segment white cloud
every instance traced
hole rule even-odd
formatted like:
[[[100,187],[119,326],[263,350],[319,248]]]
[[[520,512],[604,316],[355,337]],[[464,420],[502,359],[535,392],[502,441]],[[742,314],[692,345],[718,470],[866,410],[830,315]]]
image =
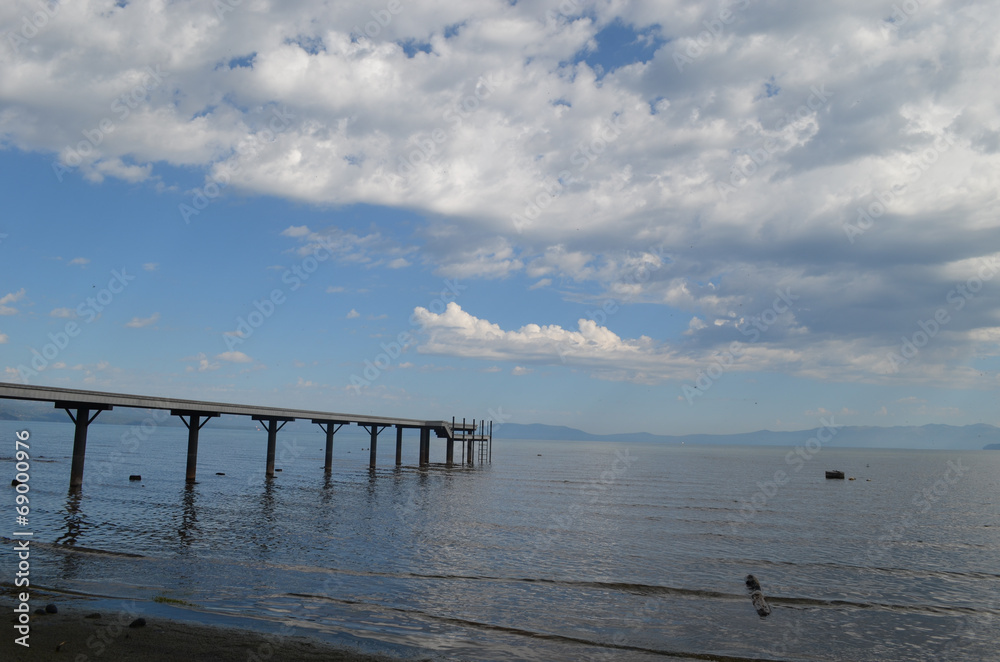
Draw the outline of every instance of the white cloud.
[[[143,269],[150,272],[155,271],[159,268],[159,263],[150,262],[148,263],[144,263],[142,266]]]
[[[9,338],[7,334],[1,333],[0,334],[0,344],[4,344],[8,342]]]
[[[204,352],[192,357],[186,357],[180,360],[187,362],[192,361],[197,363],[197,366],[187,366],[185,370],[187,372],[202,372],[218,370],[221,366],[217,361],[210,361]]]
[[[63,318],[74,318],[77,316],[75,311],[72,309],[64,307],[53,309],[50,313],[50,317]]]
[[[515,376],[520,376],[530,374],[535,371],[533,369],[520,366],[516,366],[512,369],[511,374]]]
[[[861,3],[815,3],[790,12],[778,3],[751,3],[698,58],[678,70],[674,55],[697,41],[719,9],[710,3],[591,3],[574,18],[553,14],[537,3],[411,3],[372,39],[351,37],[385,2],[330,3],[306,0],[251,10],[246,6],[219,19],[210,3],[129,3],[123,8],[78,2],[5,65],[0,134],[10,146],[74,162],[80,138],[108,115],[109,100],[125,94],[161,65],[167,74],[77,169],[96,182],[107,176],[129,181],[167,177],[173,168],[232,174],[222,195],[270,195],[318,205],[380,205],[415,211],[425,219],[420,260],[444,276],[500,279],[522,272],[539,283],[563,278],[607,289],[617,300],[659,304],[708,323],[686,330],[693,356],[717,351],[737,336],[736,324],[768,309],[775,288],[794,286],[801,304],[752,351],[783,351],[817,379],[868,379],[902,333],[941,304],[940,295],[969,277],[989,248],[1000,203],[994,193],[1000,170],[1000,110],[995,102],[995,42],[1000,17],[988,4],[949,0],[924,4],[904,26],[885,23],[885,12]],[[919,379],[967,377],[956,364],[991,345],[986,338],[1000,293],[985,291],[908,370]],[[415,261],[415,250],[378,234],[312,230],[290,225],[280,234],[300,241],[299,254],[316,250],[318,236],[331,237],[338,260],[395,269]],[[664,43],[647,60],[600,72],[578,56],[600,55],[599,32],[616,20]],[[888,191],[893,199],[865,232],[850,242],[843,228]],[[650,277],[629,258],[662,246],[664,261]],[[933,73],[947,63],[948,76],[929,75],[912,84],[915,61]],[[831,356],[834,347],[858,350],[868,363]],[[426,44],[432,53],[408,56],[402,44]],[[20,20],[14,3],[0,10],[10,25]],[[232,57],[251,54],[252,67],[230,67]],[[252,155],[236,148],[264,136]],[[267,124],[280,115],[289,117],[275,134]]]
[[[282,236],[297,238],[308,236],[311,232],[308,226],[303,225],[301,226],[290,226],[281,232]]]
[[[26,293],[25,288],[22,288],[16,292],[9,293],[0,298],[0,315],[17,315],[18,309],[5,304],[15,303],[23,299]]]
[[[346,291],[346,288],[342,286],[328,286],[325,293],[341,293]]]
[[[88,258],[78,257],[69,261],[67,265],[74,266],[84,266],[90,263],[90,261]]]
[[[156,323],[160,318],[160,314],[157,312],[146,318],[133,317],[125,326],[129,328],[142,328]]]
[[[352,309],[347,313],[346,318],[349,319],[355,319],[360,317],[361,315],[357,310],[353,309]]]
[[[227,351],[216,356],[215,358],[224,361],[236,363],[248,363],[253,362],[253,359],[244,353],[239,351]]]

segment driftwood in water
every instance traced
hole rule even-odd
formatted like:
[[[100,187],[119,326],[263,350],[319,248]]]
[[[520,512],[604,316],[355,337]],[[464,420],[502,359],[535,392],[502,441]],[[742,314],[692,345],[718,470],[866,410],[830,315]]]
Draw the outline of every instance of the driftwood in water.
[[[759,581],[751,574],[747,576],[745,581],[752,603],[758,614],[762,618],[767,616],[771,613],[771,609],[764,598]]]

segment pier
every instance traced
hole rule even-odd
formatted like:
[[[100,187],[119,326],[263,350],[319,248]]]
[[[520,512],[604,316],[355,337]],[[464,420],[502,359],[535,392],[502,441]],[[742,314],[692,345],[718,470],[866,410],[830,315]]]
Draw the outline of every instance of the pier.
[[[421,420],[245,405],[39,386],[20,385],[3,383],[0,387],[0,399],[52,402],[56,408],[65,410],[75,426],[70,482],[70,489],[79,488],[83,483],[88,428],[102,412],[116,407],[166,410],[181,419],[188,431],[186,482],[196,482],[196,473],[199,432],[210,420],[223,414],[247,416],[260,423],[267,433],[266,476],[273,479],[275,454],[278,433],[287,422],[303,419],[319,425],[326,436],[324,472],[331,473],[334,436],[344,425],[356,424],[370,433],[370,469],[376,467],[376,452],[379,434],[389,428],[396,429],[395,464],[402,465],[403,431],[407,429],[419,430],[418,462],[422,466],[429,465],[431,432],[446,443],[446,464],[453,467],[455,442],[461,444],[463,465],[491,461],[492,435],[492,421]]]

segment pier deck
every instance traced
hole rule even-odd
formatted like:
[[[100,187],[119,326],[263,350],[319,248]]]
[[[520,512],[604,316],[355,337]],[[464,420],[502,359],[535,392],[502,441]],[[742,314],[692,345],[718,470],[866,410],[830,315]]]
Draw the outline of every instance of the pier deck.
[[[457,440],[469,446],[468,462],[472,463],[473,443],[491,445],[491,428],[482,421],[465,422],[400,418],[213,402],[163,397],[113,393],[54,387],[0,383],[0,399],[9,399],[53,402],[55,407],[66,410],[76,427],[70,482],[71,489],[82,485],[87,434],[87,429],[100,413],[117,407],[167,410],[179,417],[188,429],[188,450],[187,481],[195,481],[199,430],[212,418],[224,414],[247,416],[261,423],[267,432],[266,476],[273,477],[277,432],[289,421],[306,419],[320,426],[326,434],[325,471],[331,471],[334,434],[344,425],[355,424],[368,430],[371,436],[370,449],[370,467],[375,467],[378,434],[389,427],[396,427],[396,464],[401,464],[403,429],[420,429],[420,465],[429,464],[430,431],[447,440],[447,464],[454,464],[453,444]],[[480,453],[481,462],[490,456]]]

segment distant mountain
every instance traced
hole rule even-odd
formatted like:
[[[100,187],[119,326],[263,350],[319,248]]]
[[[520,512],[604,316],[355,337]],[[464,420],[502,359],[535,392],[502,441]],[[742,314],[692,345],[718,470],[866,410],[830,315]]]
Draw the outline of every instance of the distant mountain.
[[[988,444],[983,447],[983,450],[1000,450],[1000,443],[991,443],[993,444]]]
[[[897,426],[893,427],[855,426],[840,427],[825,445],[844,447],[976,450],[985,448],[1000,450],[1000,428],[986,424],[959,426],[929,424],[922,426]],[[760,431],[732,434],[696,434],[676,436],[635,433],[596,435],[565,426],[505,423],[493,430],[496,439],[529,439],[563,441],[655,442],[673,444],[728,445],[782,445],[793,446],[804,443],[823,428],[798,431]]]

